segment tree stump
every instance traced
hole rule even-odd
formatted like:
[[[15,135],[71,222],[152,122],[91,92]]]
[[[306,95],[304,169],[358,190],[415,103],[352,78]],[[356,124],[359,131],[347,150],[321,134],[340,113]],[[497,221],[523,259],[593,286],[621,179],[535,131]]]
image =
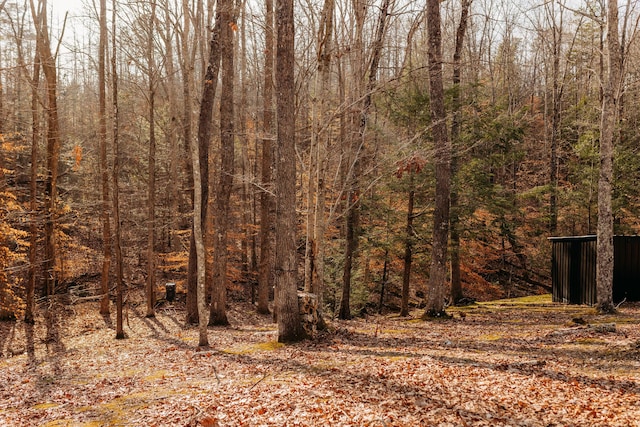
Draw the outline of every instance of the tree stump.
[[[318,300],[317,295],[305,292],[298,292],[298,302],[301,321],[306,332],[309,336],[313,336],[317,330],[318,318]]]

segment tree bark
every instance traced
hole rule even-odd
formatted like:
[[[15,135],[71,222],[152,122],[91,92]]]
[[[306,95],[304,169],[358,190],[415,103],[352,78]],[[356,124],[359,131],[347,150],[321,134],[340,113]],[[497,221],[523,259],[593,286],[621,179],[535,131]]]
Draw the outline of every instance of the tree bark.
[[[189,42],[189,36],[191,33],[191,12],[189,6],[189,0],[182,0],[183,28],[181,35],[181,66],[183,98],[183,137],[188,152],[191,152],[192,142],[193,137],[192,132],[192,89],[193,82],[192,75],[195,67],[190,54],[195,48],[191,49]],[[197,251],[195,239],[195,232],[192,221],[192,225],[188,255],[187,278],[186,316],[185,323],[194,325],[199,323],[198,307],[197,300]],[[194,182],[192,197],[192,202],[195,203],[195,195],[196,187]],[[193,170],[189,173],[192,181],[194,176]],[[192,166],[194,162],[190,162]]]
[[[441,27],[440,0],[427,0],[428,46],[428,59],[430,86],[430,102],[432,135],[435,151],[435,175],[436,181],[432,255],[428,288],[428,296],[424,317],[444,316],[444,298],[446,286],[446,268],[449,226],[451,168],[451,147],[446,125],[446,115],[444,103],[443,76],[442,78]]]
[[[100,0],[100,28],[98,60],[99,109],[100,166],[102,193],[102,213],[103,259],[101,279],[101,290],[102,296],[100,302],[100,314],[106,316],[110,314],[109,284],[111,265],[112,260],[111,241],[110,206],[108,162],[107,153],[107,111],[106,88],[106,69],[107,31],[107,19],[106,0]]]
[[[276,243],[275,276],[276,307],[279,342],[292,342],[304,339],[307,335],[302,325],[299,312],[297,290],[297,279],[296,226],[297,222],[295,197],[296,187],[295,118],[295,79],[294,70],[295,62],[294,37],[293,0],[277,0],[276,26],[277,30],[276,65],[277,114],[278,117],[277,132],[278,144],[276,174]]]
[[[212,115],[220,65],[220,15],[218,10],[216,14],[215,22],[210,41],[208,62],[204,80],[204,84],[198,124],[198,149],[201,183],[200,187],[202,203],[202,225],[206,222],[209,190],[207,180],[209,175],[208,160],[208,154],[211,136]],[[197,288],[197,260],[195,244],[195,232],[193,232],[191,240],[188,272],[189,284],[189,292]],[[189,323],[193,323],[196,318],[196,313],[189,312],[187,319]],[[188,302],[188,308],[198,307],[193,298]],[[194,192],[199,189],[194,185]]]
[[[38,151],[38,143],[41,137],[40,133],[39,102],[38,89],[40,81],[40,59],[38,54],[40,39],[36,39],[36,50],[34,57],[31,100],[32,114],[32,139],[31,154],[30,177],[30,185],[29,189],[30,195],[29,254],[29,270],[25,302],[25,323],[31,324],[35,324],[35,292],[37,280],[37,255],[38,233],[37,219],[38,215],[37,189]]]
[[[622,60],[622,51],[619,39],[618,22],[618,0],[609,0],[607,12],[607,40],[606,47],[608,76],[604,81],[600,136],[600,167],[598,187],[597,261],[596,266],[597,307],[600,312],[607,313],[615,311],[613,303],[613,273],[614,251],[613,245],[614,227],[612,203],[614,147],[619,119],[619,102],[621,95],[621,89],[623,67]]]
[[[114,244],[115,250],[116,286],[116,339],[125,339],[125,334],[123,328],[123,261],[121,241],[121,229],[119,199],[120,149],[119,144],[119,117],[117,51],[116,10],[117,0],[112,0],[112,53],[111,57],[112,77],[112,87],[113,125],[113,146],[114,158],[112,174],[113,196],[113,204],[114,234],[115,240]]]
[[[456,32],[455,47],[453,58],[453,91],[452,100],[453,116],[451,128],[451,139],[454,146],[454,152],[451,159],[451,174],[454,178],[458,171],[458,160],[460,153],[459,147],[460,143],[459,139],[461,120],[461,59],[468,20],[468,15],[472,0],[462,0],[460,21]],[[460,267],[460,223],[459,214],[457,184],[452,184],[451,191],[450,209],[451,245],[451,302],[454,304],[463,298]]]
[[[55,288],[57,281],[57,258],[56,237],[58,168],[60,152],[60,133],[57,102],[57,74],[56,59],[53,55],[51,50],[47,20],[47,5],[46,0],[39,1],[37,12],[32,0],[31,7],[33,19],[36,26],[37,37],[41,40],[38,51],[46,84],[47,92],[47,148],[46,152],[47,174],[45,182],[45,256],[44,263],[45,287],[46,295],[51,296],[55,294]]]
[[[234,58],[233,29],[235,25],[232,0],[218,0],[220,15],[220,50],[222,74],[220,108],[220,122],[221,164],[218,177],[218,191],[216,195],[216,209],[214,233],[214,258],[209,325],[229,325],[226,313],[227,274],[227,260],[228,256],[227,241],[227,231],[229,226],[230,200],[233,182],[234,166],[234,138],[235,134],[234,119]]]
[[[149,142],[148,165],[148,212],[147,225],[148,229],[147,266],[146,299],[146,318],[155,317],[154,307],[155,305],[155,289],[156,285],[155,274],[155,181],[156,146],[155,127],[155,96],[156,88],[155,63],[153,55],[154,30],[156,15],[156,4],[155,0],[151,0],[150,4],[151,8],[150,19],[148,24],[147,57],[149,92]]]
[[[178,84],[176,80],[177,72],[175,68],[174,39],[179,32],[173,30],[178,23],[172,19],[173,10],[169,2],[165,2],[163,6],[164,29],[160,34],[163,40],[165,49],[165,56],[164,61],[166,72],[166,79],[162,82],[166,93],[170,120],[165,129],[165,142],[169,150],[168,166],[170,183],[180,183],[180,167],[183,161],[180,151],[179,121],[177,120],[179,113],[177,90]],[[180,246],[179,236],[181,207],[185,205],[181,185],[170,185],[165,190],[165,198],[169,211],[166,217],[166,228],[167,226],[165,250],[179,250]],[[180,52],[182,46],[176,49]],[[190,140],[185,143],[190,144]]]
[[[201,191],[194,191],[193,230],[193,238],[196,256],[197,285],[196,290],[196,296],[198,312],[199,334],[199,347],[205,347],[209,346],[207,330],[207,325],[208,321],[207,316],[205,280],[206,278],[206,266],[205,249],[203,231],[203,217],[202,212],[204,208]],[[198,148],[198,142],[194,139],[190,141],[193,169],[194,188],[202,188],[202,181],[200,159]],[[203,95],[201,109],[207,108],[212,109],[213,99],[207,98]],[[204,81],[204,94],[208,94],[207,87],[211,82]]]
[[[272,234],[273,220],[272,216],[273,204],[273,196],[270,190],[272,186],[272,165],[273,161],[272,150],[272,141],[274,137],[273,124],[274,120],[273,99],[273,60],[274,34],[273,27],[274,23],[273,0],[266,0],[265,49],[263,108],[263,129],[261,171],[262,192],[260,198],[260,253],[258,287],[258,297],[257,312],[263,314],[269,314],[269,294],[273,285],[272,274],[272,255],[273,251]]]
[[[328,148],[331,132],[329,106],[331,66],[333,49],[335,0],[325,0],[322,12],[318,37],[317,57],[318,63],[317,75],[320,81],[318,92],[319,102],[315,127],[315,156],[311,155],[314,173],[309,180],[314,180],[315,196],[315,202],[312,209],[312,217],[311,238],[308,244],[308,253],[309,261],[305,271],[309,278],[305,277],[305,287],[317,296],[318,308],[318,330],[326,327],[322,313],[323,309],[324,281],[325,238],[326,222],[325,214],[326,202],[326,176]]]

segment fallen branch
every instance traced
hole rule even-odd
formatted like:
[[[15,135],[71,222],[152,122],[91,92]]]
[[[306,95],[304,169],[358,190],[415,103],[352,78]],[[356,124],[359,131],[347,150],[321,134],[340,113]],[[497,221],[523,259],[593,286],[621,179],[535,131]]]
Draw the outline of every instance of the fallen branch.
[[[253,388],[254,388],[265,379],[268,375],[268,373],[265,373],[262,378],[252,385],[249,389],[250,392]]]

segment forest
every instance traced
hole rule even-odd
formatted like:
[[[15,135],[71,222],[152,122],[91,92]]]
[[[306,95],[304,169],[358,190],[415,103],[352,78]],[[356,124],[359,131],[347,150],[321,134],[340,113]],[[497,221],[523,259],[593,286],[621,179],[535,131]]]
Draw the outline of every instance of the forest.
[[[86,2],[69,15],[60,3],[1,1],[0,108],[2,216],[0,298],[3,317],[33,319],[36,303],[65,292],[77,299],[101,299],[101,313],[108,313],[115,298],[120,320],[122,301],[129,293],[144,292],[147,316],[152,316],[167,283],[176,283],[178,298],[186,298],[187,323],[199,323],[198,288],[209,308],[209,325],[227,324],[227,300],[250,300],[260,313],[268,313],[273,299],[295,312],[296,290],[312,293],[323,317],[346,319],[365,313],[408,312],[416,306],[437,315],[449,304],[544,293],[550,291],[550,236],[598,234],[604,252],[608,235],[638,233],[637,138],[637,28],[640,17],[635,2],[545,2],[527,5],[505,0],[445,1],[438,5],[405,0],[293,2],[284,17],[273,2],[217,1]]]
[[[636,235],[640,227],[640,145],[638,3],[630,0],[426,0],[83,0],[80,5],[50,0],[0,0],[0,421],[7,425],[368,425],[577,425],[628,426],[637,424],[640,363],[640,304],[612,299],[613,235]],[[564,306],[551,302],[551,237],[597,235],[597,306]]]

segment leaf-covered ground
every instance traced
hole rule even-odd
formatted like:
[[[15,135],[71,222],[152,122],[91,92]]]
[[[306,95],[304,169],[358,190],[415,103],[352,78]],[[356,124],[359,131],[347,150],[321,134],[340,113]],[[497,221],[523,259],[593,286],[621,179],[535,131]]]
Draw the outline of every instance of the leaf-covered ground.
[[[550,304],[549,297],[487,303],[449,310],[455,316],[452,320],[425,322],[413,318],[375,317],[345,322],[331,321],[331,331],[311,341],[285,346],[275,343],[275,328],[270,319],[253,315],[249,306],[235,306],[230,313],[232,328],[210,328],[211,350],[197,351],[197,330],[184,327],[184,312],[177,308],[162,308],[155,319],[144,319],[142,309],[129,308],[125,329],[128,339],[116,341],[112,323],[97,314],[97,305],[90,303],[58,308],[50,321],[60,326],[48,331],[43,318],[32,328],[20,322],[0,324],[0,425],[15,426],[511,426],[640,426],[640,304],[624,304],[614,316],[598,316],[591,308]]]

